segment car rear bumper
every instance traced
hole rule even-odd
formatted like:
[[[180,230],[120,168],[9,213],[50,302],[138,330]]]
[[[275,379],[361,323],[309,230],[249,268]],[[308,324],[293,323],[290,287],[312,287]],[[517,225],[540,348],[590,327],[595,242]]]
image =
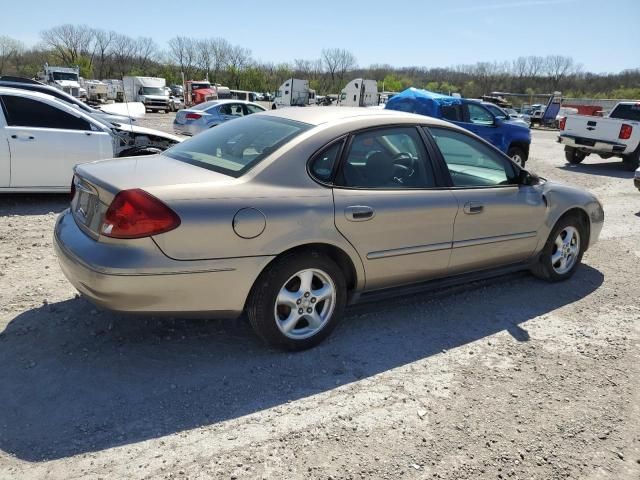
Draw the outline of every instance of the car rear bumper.
[[[196,125],[190,124],[179,124],[174,122],[173,127],[175,134],[182,135],[192,136],[197,134],[201,132],[205,128]]]
[[[558,142],[567,146],[580,149],[585,151],[602,152],[610,153],[618,155],[624,154],[628,146],[625,144],[603,140],[591,139],[569,135],[560,135],[558,138]]]
[[[236,317],[243,311],[246,299],[257,277],[273,257],[254,257],[193,261],[178,261],[166,257],[150,238],[134,240],[130,244],[97,242],[81,231],[68,209],[57,218],[54,235],[54,245],[62,271],[73,286],[94,303],[111,310],[127,312],[165,314],[189,316],[203,313],[210,317]]]

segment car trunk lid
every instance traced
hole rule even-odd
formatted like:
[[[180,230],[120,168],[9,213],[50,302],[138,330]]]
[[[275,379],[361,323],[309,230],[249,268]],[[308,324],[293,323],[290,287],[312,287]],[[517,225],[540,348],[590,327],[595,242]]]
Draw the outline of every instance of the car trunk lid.
[[[183,187],[189,184],[206,184],[207,187],[214,188],[232,184],[238,181],[231,177],[172,159],[163,155],[152,155],[91,162],[79,165],[75,168],[74,184],[76,192],[71,204],[71,209],[78,225],[89,235],[95,238],[100,237],[100,228],[106,211],[118,192],[130,189],[142,189],[158,197],[163,201],[188,196],[188,190]]]

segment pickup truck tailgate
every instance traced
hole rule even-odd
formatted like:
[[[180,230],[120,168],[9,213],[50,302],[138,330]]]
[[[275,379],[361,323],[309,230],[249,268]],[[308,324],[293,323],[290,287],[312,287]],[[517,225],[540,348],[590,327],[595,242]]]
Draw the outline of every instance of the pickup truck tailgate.
[[[618,142],[622,120],[582,115],[568,115],[566,119],[565,129],[560,133],[567,136],[577,137],[577,139],[589,139],[610,142]]]

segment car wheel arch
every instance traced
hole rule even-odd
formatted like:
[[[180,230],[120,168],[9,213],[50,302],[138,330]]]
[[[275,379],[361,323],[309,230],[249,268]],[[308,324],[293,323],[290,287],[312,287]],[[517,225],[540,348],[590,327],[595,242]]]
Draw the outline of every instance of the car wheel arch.
[[[577,217],[581,222],[584,227],[585,231],[583,232],[586,238],[585,245],[585,252],[588,248],[590,240],[591,226],[591,221],[588,213],[585,209],[576,206],[568,209],[561,214],[556,218],[551,226],[551,231],[558,222],[565,218],[572,216]]]
[[[336,245],[328,243],[309,243],[291,247],[275,256],[271,260],[263,269],[257,277],[252,286],[252,291],[263,272],[267,270],[274,262],[284,256],[307,251],[316,251],[332,259],[343,272],[347,288],[347,293],[349,298],[356,291],[361,290],[364,286],[364,268],[361,264],[359,270],[354,260],[345,250]]]

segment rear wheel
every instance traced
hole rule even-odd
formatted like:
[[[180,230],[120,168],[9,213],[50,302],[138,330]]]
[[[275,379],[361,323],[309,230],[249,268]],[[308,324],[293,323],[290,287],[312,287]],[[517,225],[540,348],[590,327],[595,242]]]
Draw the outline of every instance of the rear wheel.
[[[517,164],[524,169],[527,158],[525,151],[521,147],[513,146],[508,149],[507,155]]]
[[[640,146],[633,154],[627,155],[623,157],[623,165],[624,169],[629,171],[633,171],[639,168],[640,164]]]
[[[532,273],[539,278],[553,282],[565,280],[571,277],[581,262],[587,239],[585,234],[586,228],[578,217],[573,214],[560,219],[552,231],[537,261],[531,268]]]
[[[282,256],[262,273],[254,286],[247,303],[247,314],[253,328],[258,335],[270,344],[290,350],[301,350],[313,347],[326,338],[336,326],[342,315],[346,304],[346,284],[341,269],[329,258],[314,250]]]
[[[582,162],[586,157],[585,153],[573,147],[565,146],[565,157],[568,163],[573,164],[578,164]]]

